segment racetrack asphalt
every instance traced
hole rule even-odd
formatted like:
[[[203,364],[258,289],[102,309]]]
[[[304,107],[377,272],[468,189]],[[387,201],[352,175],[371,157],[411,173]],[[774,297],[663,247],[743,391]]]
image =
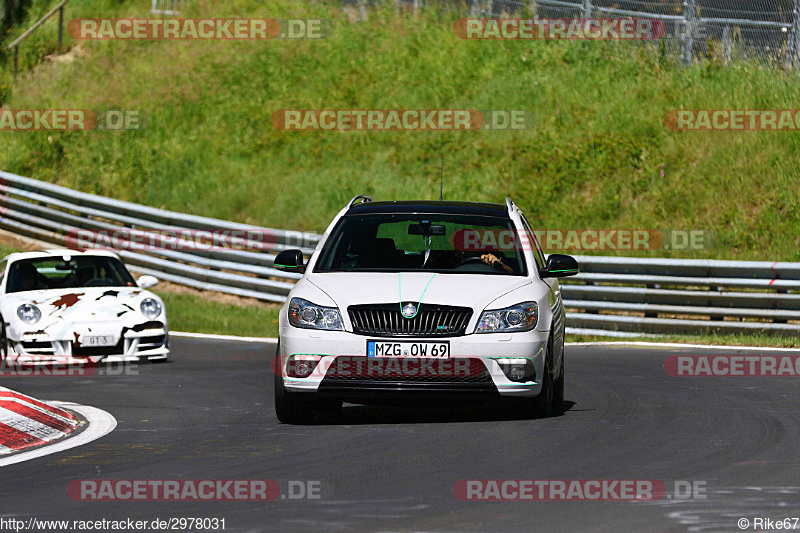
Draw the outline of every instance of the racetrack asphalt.
[[[43,400],[59,400],[97,407],[114,415],[119,425],[111,434],[84,446],[0,469],[0,518],[67,520],[202,518],[225,518],[225,531],[325,530],[330,531],[739,531],[737,519],[771,518],[800,517],[800,379],[793,377],[670,377],[663,367],[668,355],[736,354],[738,350],[708,352],[698,348],[652,348],[592,345],[567,347],[566,400],[554,417],[522,421],[508,416],[503,407],[468,405],[455,409],[346,406],[340,416],[320,415],[311,426],[280,425],[273,411],[271,362],[275,343],[249,343],[215,339],[173,338],[170,363],[135,365],[124,376],[6,378],[2,385]],[[285,488],[289,481],[319,481],[321,499],[230,502],[73,501],[66,491],[68,482],[80,479],[275,479]],[[453,486],[460,479],[654,479],[663,481],[671,494],[675,481],[687,481],[705,489],[705,499],[667,499],[646,502],[614,501],[462,501],[454,496]]]

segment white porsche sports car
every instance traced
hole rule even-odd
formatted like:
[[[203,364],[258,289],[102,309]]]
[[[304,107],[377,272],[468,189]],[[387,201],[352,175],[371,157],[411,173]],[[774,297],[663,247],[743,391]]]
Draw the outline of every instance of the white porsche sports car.
[[[58,249],[10,254],[0,262],[0,359],[13,359],[20,363],[43,363],[70,360],[112,361],[165,360],[168,356],[168,324],[163,302],[158,296],[146,290],[159,282],[154,276],[141,276],[137,283],[116,254],[101,250],[81,251]]]
[[[373,202],[370,197],[358,196],[335,217],[307,264],[300,250],[285,250],[275,258],[275,268],[304,274],[291,291],[279,319],[280,334],[275,375],[275,407],[281,422],[308,422],[316,409],[335,412],[344,402],[357,403],[409,402],[472,397],[511,399],[525,416],[545,416],[563,401],[565,313],[558,278],[579,273],[575,258],[555,253],[545,257],[535,235],[520,209],[508,198],[505,204],[454,202]]]

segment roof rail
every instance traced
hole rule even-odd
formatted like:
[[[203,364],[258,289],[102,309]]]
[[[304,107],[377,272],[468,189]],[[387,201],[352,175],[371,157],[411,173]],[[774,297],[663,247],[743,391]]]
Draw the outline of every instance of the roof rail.
[[[507,208],[509,212],[512,212],[515,206],[515,205],[512,200],[508,197],[507,196],[505,200]]]
[[[361,204],[362,203],[366,203],[374,201],[373,200],[372,196],[366,195],[359,195],[354,197],[353,197],[349,203],[348,204],[348,209],[354,206],[358,200],[362,200]]]

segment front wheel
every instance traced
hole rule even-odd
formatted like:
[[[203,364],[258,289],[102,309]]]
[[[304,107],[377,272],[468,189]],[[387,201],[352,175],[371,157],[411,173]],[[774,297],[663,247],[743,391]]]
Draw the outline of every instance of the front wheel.
[[[280,362],[280,354],[278,350],[275,357],[278,358],[278,364],[274,366],[274,391],[275,409],[277,417],[281,423],[292,424],[306,424],[312,421],[314,416],[314,412],[309,402],[302,401],[298,398],[298,394],[286,390],[283,380]]]
[[[521,400],[520,411],[520,415],[524,418],[544,418],[550,415],[553,409],[555,392],[552,377],[552,363],[551,359],[552,355],[552,338],[547,347],[547,352],[545,355],[545,361],[542,379],[542,387],[540,393],[536,398]]]
[[[8,358],[9,346],[7,335],[6,328],[4,320],[0,316],[0,363],[4,364]]]
[[[565,375],[564,361],[565,357],[563,351],[562,353],[560,367],[559,377],[554,383],[553,405],[556,409],[563,403],[564,399]]]

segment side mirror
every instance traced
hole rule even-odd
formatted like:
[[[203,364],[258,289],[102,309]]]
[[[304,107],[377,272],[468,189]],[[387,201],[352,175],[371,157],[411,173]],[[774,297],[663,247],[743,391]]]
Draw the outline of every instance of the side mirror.
[[[147,289],[154,286],[159,283],[159,279],[154,276],[150,275],[144,275],[139,277],[137,281],[138,286],[143,289]]]
[[[579,273],[579,266],[577,262],[572,256],[560,254],[550,254],[548,257],[545,269],[539,271],[541,277],[544,278],[554,277],[558,278],[562,277],[571,276]]]
[[[284,250],[277,255],[274,261],[275,268],[281,271],[288,272],[303,273],[305,270],[304,260],[302,252],[297,249],[292,249],[288,250]]]

